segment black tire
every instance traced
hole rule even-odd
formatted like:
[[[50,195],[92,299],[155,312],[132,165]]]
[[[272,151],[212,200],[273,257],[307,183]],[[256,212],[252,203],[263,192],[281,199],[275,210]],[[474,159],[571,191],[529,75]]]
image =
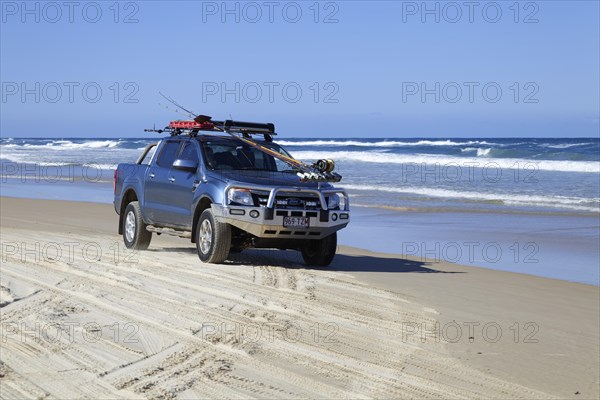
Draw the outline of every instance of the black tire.
[[[228,258],[231,245],[231,227],[229,224],[216,222],[211,209],[207,209],[202,212],[197,225],[196,238],[196,245],[198,256],[203,262],[210,263],[222,263]],[[210,243],[206,240],[210,236]]]
[[[122,225],[123,237],[125,245],[128,249],[144,250],[148,248],[152,237],[152,232],[147,231],[146,227],[147,227],[143,220],[138,200],[128,204],[124,212]]]
[[[322,239],[314,240],[307,240],[303,241],[301,248],[302,257],[307,265],[324,267],[330,265],[335,255],[337,247],[337,232],[334,233]]]

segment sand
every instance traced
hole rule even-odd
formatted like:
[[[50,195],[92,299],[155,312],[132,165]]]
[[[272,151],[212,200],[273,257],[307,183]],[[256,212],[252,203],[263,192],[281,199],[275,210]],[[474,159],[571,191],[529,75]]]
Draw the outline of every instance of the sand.
[[[599,398],[599,334],[600,297],[599,287],[520,274],[395,256],[340,246],[337,257],[329,269],[306,269],[296,251],[250,251],[237,254],[225,265],[202,264],[189,240],[154,235],[150,250],[138,252],[125,251],[116,226],[118,219],[111,206],[101,204],[19,199],[1,197],[0,344],[0,398],[7,398],[419,398],[567,398],[586,399]]]

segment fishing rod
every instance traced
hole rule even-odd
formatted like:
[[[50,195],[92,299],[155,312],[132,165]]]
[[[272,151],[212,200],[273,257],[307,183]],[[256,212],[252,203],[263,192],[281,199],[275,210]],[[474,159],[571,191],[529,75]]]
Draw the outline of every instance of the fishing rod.
[[[178,114],[188,118],[193,118],[193,115],[187,114],[184,113],[179,111],[178,109],[174,109],[166,105],[161,104],[163,103],[158,103],[159,106],[166,109],[170,111]]]
[[[194,113],[194,112],[187,109],[179,104],[173,99],[165,95],[161,92],[159,92],[160,95],[172,104],[177,107],[183,110],[188,113],[188,117],[194,118],[198,115]]]
[[[342,176],[334,172],[335,164],[333,160],[326,159],[319,160],[311,165],[305,163],[262,145],[251,138],[250,134],[263,134],[267,143],[272,141],[272,135],[275,135],[273,124],[266,124],[243,122],[234,122],[233,120],[217,121],[212,120],[212,117],[204,115],[197,115],[183,107],[174,100],[160,93],[165,99],[175,106],[187,112],[193,117],[193,121],[172,121],[165,130],[145,130],[158,132],[169,131],[173,135],[181,134],[183,130],[189,131],[191,135],[196,133],[201,130],[214,130],[229,134],[230,136],[262,152],[272,156],[284,162],[293,168],[299,170],[297,174],[301,181],[332,182],[341,182]],[[235,134],[240,132],[242,136]]]

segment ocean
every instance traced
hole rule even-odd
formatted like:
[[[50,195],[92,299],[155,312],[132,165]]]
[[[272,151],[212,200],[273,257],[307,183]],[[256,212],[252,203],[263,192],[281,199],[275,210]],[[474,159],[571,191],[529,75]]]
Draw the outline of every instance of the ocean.
[[[575,138],[543,139],[521,138],[472,138],[468,139],[446,138],[437,139],[403,138],[292,139],[283,138],[275,141],[286,148],[295,158],[308,162],[323,158],[336,160],[336,170],[344,177],[340,185],[349,191],[353,206],[377,207],[402,210],[423,211],[563,213],[600,214],[600,140],[596,138]],[[39,185],[60,181],[75,181],[92,184],[112,182],[112,172],[119,162],[135,162],[143,148],[158,138],[109,139],[105,138],[1,138],[0,143],[0,158],[3,183],[16,180],[20,182],[35,180]],[[112,193],[107,193],[106,201],[110,202]]]

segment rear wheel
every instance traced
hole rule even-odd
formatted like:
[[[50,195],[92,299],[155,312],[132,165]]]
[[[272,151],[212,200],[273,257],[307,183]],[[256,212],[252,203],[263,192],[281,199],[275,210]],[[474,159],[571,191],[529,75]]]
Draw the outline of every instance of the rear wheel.
[[[335,255],[337,247],[337,232],[334,233],[322,239],[314,240],[307,240],[303,241],[301,249],[302,256],[306,264],[310,266],[329,266]]]
[[[123,227],[122,227],[124,243],[127,248],[139,250],[144,250],[148,248],[153,234],[146,229],[147,226],[144,222],[141,213],[141,211],[138,200],[128,204],[125,210],[123,220]]]
[[[202,212],[197,225],[196,245],[198,256],[203,262],[212,263],[221,263],[227,259],[231,245],[231,226],[225,223],[220,223],[215,220],[211,209],[207,209]]]

